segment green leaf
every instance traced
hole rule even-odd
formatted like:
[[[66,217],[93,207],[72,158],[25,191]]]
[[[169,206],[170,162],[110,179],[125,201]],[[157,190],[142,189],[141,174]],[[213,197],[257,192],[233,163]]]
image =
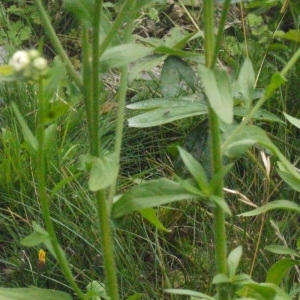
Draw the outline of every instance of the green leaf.
[[[180,58],[175,56],[169,56],[165,61],[162,69],[160,82],[161,84],[161,90],[163,97],[168,98],[174,97],[180,92],[181,88],[180,84],[183,79],[194,92],[197,81],[197,78],[192,68],[184,61]]]
[[[287,80],[279,73],[277,72],[272,75],[270,84],[267,87],[265,91],[265,98],[269,98],[277,88],[281,86],[283,84],[287,82]]]
[[[187,32],[180,27],[176,26],[172,28],[171,28],[168,34],[164,40],[164,45],[170,48],[177,48],[175,47],[174,47],[177,43],[186,37],[187,33]],[[179,49],[181,48],[180,46]]]
[[[174,294],[180,295],[184,295],[192,297],[196,297],[196,299],[208,300],[212,300],[216,299],[214,298],[202,293],[190,290],[182,289],[167,289],[163,292]]]
[[[185,179],[185,180],[176,175],[175,174],[175,178],[178,182],[186,191],[199,196],[204,199],[208,198],[207,197],[207,195],[202,192],[199,188],[197,182],[193,179]]]
[[[242,255],[242,248],[243,247],[239,246],[238,247],[231,251],[229,255],[228,256],[227,262],[228,266],[228,273],[230,278],[232,278],[235,276],[236,272],[237,269]]]
[[[238,77],[238,81],[240,89],[241,92],[245,99],[246,107],[248,110],[251,106],[251,103],[253,98],[255,85],[255,75],[253,67],[251,60],[247,57],[244,62],[242,66]]]
[[[285,124],[285,122],[283,121],[275,115],[268,111],[264,109],[260,109],[253,115],[252,119],[257,120],[273,122],[277,122],[283,124]],[[234,109],[234,115],[245,117],[248,112],[248,110],[244,107],[238,107]]]
[[[245,126],[241,132],[235,136],[233,141],[228,145],[226,149],[224,149],[224,154],[231,158],[234,158],[239,156],[245,152],[253,145],[257,143],[261,144],[269,148],[273,148],[273,145],[271,141],[263,130],[258,127],[251,125],[247,125],[249,126]],[[225,140],[227,136],[230,136],[232,131],[234,131],[234,127],[233,129],[228,131],[223,135]]]
[[[116,179],[118,175],[119,170],[119,166],[117,158],[115,153],[110,153],[104,155],[100,157],[95,157],[87,155],[83,157],[84,162],[90,165],[91,169],[88,184],[89,189],[94,192],[99,190],[104,189],[111,185]]]
[[[239,296],[240,295],[244,295],[246,291],[248,293],[247,294],[255,299],[264,300],[292,300],[292,298],[288,295],[279,287],[278,286],[271,283],[259,283],[253,282],[251,283],[246,283],[243,288],[238,291]]]
[[[277,172],[282,179],[295,190],[299,192],[300,192],[300,178],[295,176],[292,174],[288,172],[277,169]]]
[[[295,118],[285,113],[283,113],[287,120],[296,127],[300,129],[300,119]]]
[[[141,45],[140,44],[128,43],[129,44],[124,44],[112,47],[106,50],[103,54],[100,59],[100,65],[103,70],[108,70],[112,68],[115,68],[123,66],[151,54],[152,48]]]
[[[37,223],[33,221],[32,224],[34,231],[33,233],[21,240],[21,244],[25,246],[30,247],[38,245],[38,244],[43,243],[48,250],[53,256],[56,260],[56,255],[51,242],[48,232]],[[65,257],[65,254],[59,245],[59,251],[61,251],[62,256]]]
[[[160,125],[172,122],[176,120],[198,115],[202,115],[207,113],[207,107],[198,103],[198,108],[194,105],[178,106],[166,108],[161,108],[148,112],[138,115],[128,119],[128,125],[132,127],[136,127],[140,128],[151,127]]]
[[[24,139],[33,150],[36,151],[38,150],[38,142],[34,135],[28,126],[26,122],[20,112],[16,104],[12,101],[11,104],[11,106],[18,121],[20,125],[24,138]]]
[[[298,257],[300,257],[300,253],[289,248],[284,246],[278,245],[272,245],[265,247],[266,250],[276,254],[286,255],[290,255]]]
[[[224,199],[220,197],[215,195],[211,195],[210,197],[209,195],[209,200],[213,203],[215,204],[224,210],[224,212],[228,214],[228,215],[232,215],[231,211],[227,203]]]
[[[234,278],[231,278],[231,283],[234,285],[238,285],[240,287],[246,285],[244,284],[252,283],[253,281],[249,275],[247,274],[241,273],[243,274],[239,274],[232,277]],[[239,297],[238,299],[240,299]]]
[[[218,274],[214,276],[212,283],[215,284],[229,283],[231,281],[229,277],[227,275],[223,274]]]
[[[232,123],[233,119],[233,100],[231,88],[229,81],[228,75],[225,70],[218,69],[214,69],[214,70],[207,68],[203,65],[199,65],[198,70],[200,77],[201,77],[205,92],[208,98],[210,105],[220,119],[221,120],[226,123]]]
[[[173,56],[169,56],[165,61],[161,72],[160,86],[162,95],[167,98],[176,97],[180,91],[181,90],[180,83],[182,78],[181,77],[179,72],[178,71],[178,66],[177,66],[179,58]]]
[[[24,246],[28,247],[32,247],[45,242],[45,241],[50,240],[48,232],[40,226],[40,225],[33,221],[32,224],[34,231],[33,233],[21,240],[21,244]]]
[[[105,286],[103,283],[93,280],[87,286],[87,290],[90,296],[91,295],[93,294],[95,296],[91,299],[99,300],[97,299],[105,299],[109,300],[111,298],[107,295],[106,291]],[[90,299],[89,297],[88,299]]]
[[[276,37],[285,39],[294,41],[299,43],[300,41],[300,30],[289,30],[288,32],[284,32],[280,31],[275,33],[275,35]]]
[[[208,194],[209,192],[209,186],[208,181],[205,170],[204,170],[202,166],[192,155],[182,148],[178,147],[179,152],[182,159],[186,167],[198,184],[200,190],[204,192],[204,194]]]
[[[140,60],[134,63],[134,65],[130,70],[129,74],[128,75],[128,80],[131,84],[133,80],[144,79],[144,74],[142,73],[153,70],[153,68],[161,64],[167,57],[167,55],[152,55],[143,58]]]
[[[219,183],[220,182],[220,178],[224,178],[226,175],[230,170],[234,164],[232,163],[224,166],[214,175],[209,184],[211,192],[212,191],[216,190],[215,189]]]
[[[272,210],[276,210],[280,209],[293,211],[299,213],[300,213],[300,206],[297,204],[293,202],[286,200],[274,200],[276,201],[272,201],[258,208],[248,212],[237,215],[240,216],[245,216],[243,217],[255,216],[266,212]]]
[[[56,151],[56,147],[57,131],[57,124],[50,124],[44,131],[44,149],[48,157],[54,154],[53,152]],[[52,159],[54,158],[52,157],[51,157]]]
[[[299,261],[288,258],[289,259],[283,259],[279,261],[272,265],[270,269],[268,270],[266,280],[267,283],[272,283],[276,285],[279,285],[283,279],[287,274],[290,269],[294,266],[299,265]]]
[[[143,295],[144,297],[144,295],[140,293],[136,293],[132,295],[129,297],[125,299],[128,300],[135,300],[140,299]]]
[[[193,101],[194,100],[186,100],[179,98],[152,98],[154,99],[150,99],[143,101],[141,101],[127,105],[126,104],[126,108],[131,109],[135,109],[146,110],[160,108],[180,107],[187,106],[193,106],[193,110],[199,108],[204,109],[208,107],[203,103],[197,100]]]
[[[67,293],[54,290],[37,288],[38,287],[31,287],[29,288],[0,288],[0,299],[3,300],[31,300],[35,299],[52,300],[72,300],[72,299],[71,295],[67,294]]]
[[[158,229],[167,232],[171,232],[171,230],[167,229],[159,220],[157,217],[157,213],[155,209],[151,208],[147,208],[145,209],[139,210],[139,211],[144,218],[146,219]]]
[[[55,121],[60,117],[67,113],[70,108],[70,107],[67,103],[59,102],[54,102],[49,109],[45,118],[44,123],[47,124]]]
[[[172,181],[165,178],[160,179],[148,181],[141,184],[132,188],[127,192],[120,197],[113,205],[112,212],[112,216],[116,218],[120,217],[126,214],[134,211],[143,209],[163,205],[172,202],[176,201],[189,199],[193,198],[197,198],[197,196],[191,193],[189,193],[178,183]]]
[[[190,33],[186,35],[173,46],[173,48],[178,49],[182,49],[186,44],[186,43],[199,37],[204,37],[204,32],[202,31],[195,32],[197,31]]]

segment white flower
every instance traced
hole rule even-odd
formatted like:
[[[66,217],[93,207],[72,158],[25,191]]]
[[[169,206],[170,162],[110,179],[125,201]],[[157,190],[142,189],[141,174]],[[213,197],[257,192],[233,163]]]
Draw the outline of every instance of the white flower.
[[[30,63],[30,58],[27,51],[21,50],[19,51],[17,51],[13,56],[10,61],[10,64],[16,72],[19,72],[27,68],[27,67]]]
[[[45,58],[41,57],[38,57],[34,59],[32,65],[33,63],[33,66],[36,70],[41,71],[45,70],[47,67],[47,62]]]

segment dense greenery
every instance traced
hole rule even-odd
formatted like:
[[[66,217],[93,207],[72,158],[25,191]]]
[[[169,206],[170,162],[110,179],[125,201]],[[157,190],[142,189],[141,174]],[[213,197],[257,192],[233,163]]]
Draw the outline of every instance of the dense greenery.
[[[211,0],[197,1],[85,1],[79,0],[35,1],[2,1],[0,43],[7,50],[6,65],[0,66],[0,167],[1,234],[0,267],[0,299],[15,299],[16,295],[24,294],[24,299],[55,299],[276,299],[297,299],[300,291],[298,261],[300,245],[298,220],[300,211],[298,201],[300,188],[298,131],[300,127],[298,103],[300,1],[220,1],[217,5]],[[10,59],[17,50],[37,48],[40,53],[22,52],[30,60],[20,67],[23,58]],[[48,60],[48,66],[40,67],[40,54]]]

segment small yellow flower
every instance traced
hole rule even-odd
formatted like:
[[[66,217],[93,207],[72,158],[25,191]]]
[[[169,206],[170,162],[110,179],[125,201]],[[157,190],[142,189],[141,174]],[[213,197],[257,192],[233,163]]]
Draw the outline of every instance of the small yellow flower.
[[[46,252],[42,249],[40,249],[38,253],[38,264],[37,268],[38,272],[39,272],[43,271],[46,261]]]

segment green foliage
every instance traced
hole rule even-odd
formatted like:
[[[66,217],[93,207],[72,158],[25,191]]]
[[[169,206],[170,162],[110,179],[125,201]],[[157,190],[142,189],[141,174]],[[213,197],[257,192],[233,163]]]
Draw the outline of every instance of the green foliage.
[[[179,295],[195,299],[290,299],[297,289],[291,286],[291,269],[298,264],[298,252],[279,245],[266,247],[266,251],[291,257],[275,260],[263,251],[264,246],[281,235],[271,230],[267,222],[270,216],[279,220],[280,229],[288,231],[291,226],[283,220],[295,221],[292,212],[299,215],[300,209],[296,202],[300,176],[292,160],[299,155],[297,140],[288,140],[288,134],[294,130],[282,120],[281,110],[292,125],[299,127],[298,116],[284,97],[293,89],[293,74],[288,72],[297,68],[298,52],[292,53],[292,43],[298,42],[298,31],[293,29],[273,35],[273,29],[280,25],[254,8],[266,10],[279,7],[280,1],[255,1],[247,4],[245,37],[241,27],[228,23],[223,46],[220,39],[215,42],[212,1],[204,1],[205,23],[205,61],[202,53],[204,33],[200,30],[192,32],[190,24],[197,28],[199,4],[183,2],[169,6],[164,0],[159,3],[170,11],[177,5],[192,23],[173,27],[165,38],[132,36],[132,28],[146,17],[156,21],[161,20],[160,9],[153,6],[156,1],[136,1],[104,2],[102,8],[98,1],[68,1],[47,3],[48,11],[71,21],[63,26],[63,33],[67,35],[68,28],[80,28],[77,33],[79,49],[83,48],[82,74],[76,71],[69,57],[61,48],[60,40],[50,37],[53,48],[62,57],[54,60],[45,76],[34,77],[21,88],[20,77],[9,64],[0,68],[5,107],[0,109],[4,117],[1,133],[0,162],[2,171],[0,176],[1,196],[4,202],[0,232],[14,248],[3,254],[5,266],[9,265],[11,257],[16,257],[20,247],[28,247],[25,262],[4,268],[14,273],[4,285],[17,287],[34,285],[49,288],[0,289],[4,299],[16,299],[21,292],[33,298],[42,297],[68,299],[75,292],[80,299],[118,299],[120,294],[123,299],[164,298],[163,289],[174,299]],[[5,21],[0,37],[7,38],[12,46],[32,44],[39,31],[35,28],[42,18],[49,34],[51,28],[37,12],[41,13],[40,1],[34,0],[37,10],[31,3],[21,7],[14,4],[4,11]],[[50,254],[42,275],[35,267],[36,249],[42,243]],[[179,168],[174,175],[172,158],[165,150],[168,146],[175,148],[186,171]],[[127,118],[130,127],[123,132],[125,97],[128,101],[127,108],[143,112]],[[232,196],[224,196],[223,187],[257,209],[250,211]],[[286,235],[287,244],[300,237],[297,231]],[[254,273],[245,274],[251,260],[256,262]],[[236,216],[257,216],[257,224]],[[220,54],[219,66],[214,66],[213,51]],[[59,22],[53,17],[54,30],[60,34]],[[121,276],[121,288],[117,288],[116,269]],[[201,142],[188,138],[194,130]],[[213,263],[212,243],[215,247],[217,260]],[[71,14],[61,13],[62,2]],[[57,292],[51,289],[65,289],[69,293]],[[278,174],[288,185],[278,182]],[[224,1],[223,14],[226,7],[230,1]],[[222,22],[217,31],[223,33]],[[277,159],[278,170],[272,167]],[[233,249],[228,255],[226,245]],[[154,67],[160,71],[153,76]],[[151,75],[145,80],[145,71]]]
[[[34,287],[30,287],[32,288],[17,288],[13,289],[12,287],[11,289],[5,288],[7,289],[0,288],[0,293],[1,299],[6,300],[15,300],[20,299],[20,297],[25,300],[42,298],[46,300],[62,299],[63,300],[70,300],[72,299],[71,295],[68,295],[67,293],[46,289],[42,289]]]
[[[221,120],[226,123],[232,123],[233,119],[233,101],[231,89],[229,80],[228,75],[225,70],[217,69],[213,70],[200,65],[198,68],[198,71],[203,83],[204,89],[210,105]]]

